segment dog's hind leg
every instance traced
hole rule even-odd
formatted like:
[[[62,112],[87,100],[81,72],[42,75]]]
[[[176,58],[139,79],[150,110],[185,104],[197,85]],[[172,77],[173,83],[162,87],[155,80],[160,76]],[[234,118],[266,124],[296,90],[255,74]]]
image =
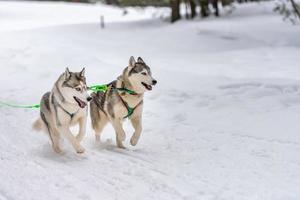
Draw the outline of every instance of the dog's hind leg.
[[[112,124],[116,132],[116,142],[118,147],[121,148],[125,149],[125,148],[122,142],[124,141],[126,137],[125,132],[123,129],[122,124],[122,120],[120,119],[113,119],[112,122]]]
[[[54,130],[50,129],[49,134],[52,144],[52,146],[53,150],[57,153],[61,153],[63,151],[60,148],[59,142],[60,140],[60,136],[58,131],[56,130]]]
[[[101,138],[101,134],[105,126],[107,125],[108,121],[107,117],[103,114],[101,112],[100,116],[101,114],[101,118],[97,123],[97,128],[94,129],[95,133],[95,138],[97,142],[100,142]]]
[[[86,131],[86,121],[87,121],[86,117],[83,117],[79,119],[79,132],[77,136],[76,135],[76,139],[79,141],[77,142],[81,142],[85,135]]]
[[[50,126],[51,122],[50,124],[49,122],[45,116],[46,115],[42,112],[41,111],[40,115],[43,122],[46,128],[46,132],[47,132],[50,138],[52,145],[53,150],[57,153],[61,153],[62,152],[59,146],[59,133],[57,131],[53,130],[54,129]]]
[[[132,117],[131,122],[132,124],[135,130],[135,131],[131,138],[130,142],[132,146],[135,146],[137,143],[140,137],[142,130],[142,121],[141,116],[137,116],[133,118]]]
[[[106,115],[103,111],[99,109],[94,101],[91,101],[90,104],[90,114],[92,125],[92,127],[95,132],[95,138],[97,142],[100,142],[100,139],[101,133],[108,122],[108,119]]]

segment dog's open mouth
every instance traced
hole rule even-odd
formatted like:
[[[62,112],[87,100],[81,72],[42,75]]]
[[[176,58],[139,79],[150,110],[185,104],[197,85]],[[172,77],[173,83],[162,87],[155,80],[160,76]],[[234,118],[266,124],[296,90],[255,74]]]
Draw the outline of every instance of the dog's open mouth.
[[[143,82],[141,84],[148,90],[152,90],[152,86],[147,84]]]
[[[83,108],[87,105],[86,102],[85,102],[81,100],[77,97],[74,96],[75,101],[77,102],[79,107],[82,108]]]

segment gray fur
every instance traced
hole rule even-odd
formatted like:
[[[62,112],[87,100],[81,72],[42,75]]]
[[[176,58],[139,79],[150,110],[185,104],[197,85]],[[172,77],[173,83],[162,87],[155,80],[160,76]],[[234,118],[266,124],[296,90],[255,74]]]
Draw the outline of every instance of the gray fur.
[[[57,108],[59,108],[65,112],[67,114],[68,114],[71,119],[75,116],[77,112],[72,113],[66,110],[61,104],[57,102],[55,97],[56,96],[52,95],[52,100],[53,100],[52,102],[54,106],[55,104],[56,110],[55,108],[56,112],[57,115]],[[58,115],[57,118],[59,121]]]
[[[111,118],[115,118],[114,110],[113,107],[113,103],[109,102],[107,105],[107,109],[108,113],[109,114]]]
[[[95,129],[99,129],[98,124],[97,122],[101,120],[101,116],[99,110],[98,111],[99,107],[96,102],[97,101],[91,101],[90,104],[90,114],[92,122],[92,128]]]
[[[40,104],[40,118],[34,124],[34,128],[40,130],[44,127],[46,132],[48,133],[52,143],[53,150],[58,153],[62,152],[61,151],[59,145],[59,141],[60,135],[65,136],[70,142],[75,149],[77,153],[84,153],[84,148],[79,144],[85,134],[86,121],[87,111],[87,106],[86,108],[88,96],[86,89],[84,73],[84,69],[80,72],[75,73],[70,71],[66,68],[66,72],[61,75],[55,83],[51,92],[45,93],[42,98]],[[79,133],[75,138],[72,134],[69,128],[75,124],[79,124]],[[64,87],[73,87],[69,89],[64,89]],[[80,90],[78,90],[74,87],[80,87]]]
[[[106,92],[105,92],[100,91],[96,93],[92,93],[92,95],[93,101],[91,102],[95,103],[95,105],[105,113],[104,109],[104,105],[106,97]]]
[[[150,67],[148,66],[143,62],[136,62],[134,66],[129,72],[129,76],[130,76],[135,73],[139,73],[145,69],[147,70],[148,74],[152,75],[151,72]]]
[[[154,80],[151,75],[151,71],[149,66],[139,57],[136,63],[134,57],[131,57],[129,61],[129,66],[124,69],[122,76],[119,76],[118,79],[108,84],[108,90],[105,92],[92,93],[93,100],[90,103],[90,114],[93,128],[95,132],[96,140],[100,142],[100,135],[103,129],[109,121],[111,122],[116,132],[116,140],[117,146],[121,148],[125,148],[122,143],[125,139],[126,136],[122,126],[123,119],[128,116],[130,108],[133,108],[133,113],[129,117],[133,126],[135,131],[130,141],[132,145],[136,145],[139,138],[142,130],[141,126],[141,122],[143,102],[143,97],[144,93],[147,89],[145,82],[149,85],[148,90],[151,90],[153,85],[152,80]],[[135,91],[135,94],[129,94],[126,92],[117,90],[116,88],[126,88]],[[146,76],[140,72],[144,71],[145,69],[147,72]],[[137,74],[137,76],[132,76],[133,74]]]
[[[60,91],[58,84],[57,86],[58,82],[55,83],[56,91],[57,89],[59,99],[63,102],[65,102],[65,99],[63,95],[62,94],[61,89]]]
[[[65,80],[62,85],[63,87],[67,87],[74,88],[78,86],[79,84],[80,86],[80,82],[84,82],[82,83],[86,84],[86,78],[83,76],[82,76],[81,72],[68,72],[70,73],[68,77],[69,78]]]
[[[48,92],[44,94],[42,98],[42,101],[44,101],[45,106],[47,109],[47,110],[51,112],[50,109],[50,94],[52,93]]]
[[[52,93],[51,98],[51,102],[54,107],[54,112],[56,121],[56,125],[59,126],[61,126],[61,124],[59,120],[58,112],[58,108],[55,98],[55,97]]]
[[[43,112],[41,110],[40,115],[42,120],[46,126],[47,130],[49,134],[49,136],[53,144],[53,140],[51,132],[48,121],[47,120]]]

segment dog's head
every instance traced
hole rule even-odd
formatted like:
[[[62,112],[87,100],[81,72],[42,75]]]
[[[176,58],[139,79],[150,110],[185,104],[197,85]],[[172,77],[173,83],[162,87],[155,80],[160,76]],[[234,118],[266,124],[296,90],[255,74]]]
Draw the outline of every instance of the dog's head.
[[[141,57],[138,57],[137,61],[136,62],[133,56],[131,56],[129,61],[129,65],[127,69],[127,73],[128,79],[132,86],[134,90],[138,93],[143,93],[146,91],[152,90],[152,86],[156,85],[158,83],[157,82],[152,76],[151,70],[149,66],[147,65],[146,64]]]
[[[68,68],[66,68],[66,70],[64,74],[63,75],[63,81],[61,87],[62,93],[68,103],[77,104],[80,108],[84,108],[87,104],[87,102],[91,100],[91,98],[87,92],[87,88],[85,74],[85,68],[84,68],[79,72],[70,72]]]

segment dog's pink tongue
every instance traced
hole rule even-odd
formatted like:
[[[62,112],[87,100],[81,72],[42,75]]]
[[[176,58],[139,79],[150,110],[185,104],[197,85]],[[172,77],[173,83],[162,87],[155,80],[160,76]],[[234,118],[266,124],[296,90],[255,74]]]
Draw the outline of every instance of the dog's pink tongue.
[[[82,108],[84,108],[86,105],[84,102],[80,101],[80,105],[78,105]]]
[[[78,105],[82,108],[84,108],[86,105],[86,103],[80,100],[79,99],[80,105]]]
[[[80,108],[84,108],[87,104],[78,98],[76,96],[75,99],[78,104]]]

